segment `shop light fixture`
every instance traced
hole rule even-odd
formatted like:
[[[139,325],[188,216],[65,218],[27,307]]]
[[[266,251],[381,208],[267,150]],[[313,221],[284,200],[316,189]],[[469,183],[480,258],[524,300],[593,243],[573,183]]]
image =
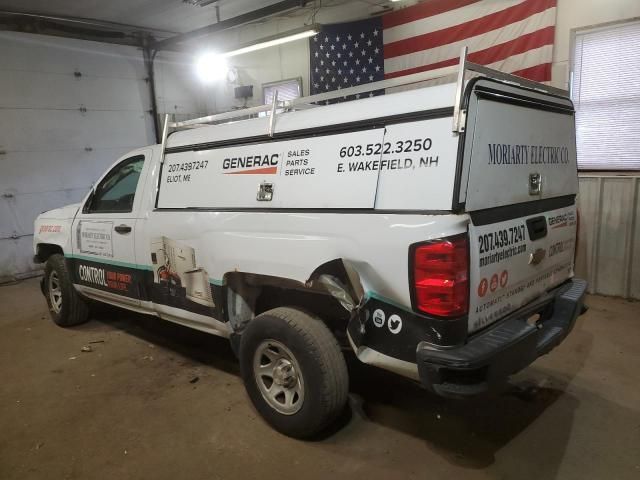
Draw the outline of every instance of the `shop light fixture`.
[[[220,53],[210,52],[206,52],[200,55],[196,60],[196,71],[200,79],[206,83],[210,83],[225,77],[228,69],[226,59],[235,56],[256,51],[294,41],[310,37],[320,32],[321,26],[317,24],[312,24],[264,38],[256,42],[240,46],[232,50]]]
[[[245,45],[222,54],[227,57],[235,56],[263,49],[306,38],[315,35],[320,32],[321,27],[316,24],[306,26],[261,39],[260,41]]]

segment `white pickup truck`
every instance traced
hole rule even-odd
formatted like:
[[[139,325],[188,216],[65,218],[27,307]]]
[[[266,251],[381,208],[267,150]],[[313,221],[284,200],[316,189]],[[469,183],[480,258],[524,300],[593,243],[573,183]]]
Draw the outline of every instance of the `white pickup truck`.
[[[326,427],[346,405],[349,377],[343,352],[353,352],[360,361],[412,378],[439,395],[459,397],[489,391],[560,343],[582,313],[586,282],[572,278],[578,218],[576,208],[577,180],[574,109],[564,92],[470,64],[463,56],[458,66],[295,100],[166,125],[161,144],[135,150],[116,161],[81,203],[42,213],[35,222],[35,260],[46,264],[42,287],[54,322],[65,327],[87,321],[91,302],[105,302],[229,338],[238,357],[247,391],[258,412],[275,428],[294,437],[308,437]],[[420,82],[457,72],[459,81],[370,97],[367,92]],[[323,105],[348,94],[368,97],[351,102]],[[219,122],[270,110],[271,114],[238,121]]]

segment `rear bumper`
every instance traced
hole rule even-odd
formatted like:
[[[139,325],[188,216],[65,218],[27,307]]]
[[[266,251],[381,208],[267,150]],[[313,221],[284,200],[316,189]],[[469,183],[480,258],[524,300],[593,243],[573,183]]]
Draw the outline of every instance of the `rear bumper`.
[[[444,396],[466,396],[482,393],[496,387],[505,382],[508,376],[524,368],[562,342],[574,326],[576,319],[583,311],[583,303],[587,285],[585,280],[573,279],[520,311],[486,330],[474,336],[464,345],[456,348],[440,349],[425,342],[419,344],[417,350],[417,364],[421,383],[431,391]],[[541,312],[541,319],[534,325],[526,322],[531,315]]]

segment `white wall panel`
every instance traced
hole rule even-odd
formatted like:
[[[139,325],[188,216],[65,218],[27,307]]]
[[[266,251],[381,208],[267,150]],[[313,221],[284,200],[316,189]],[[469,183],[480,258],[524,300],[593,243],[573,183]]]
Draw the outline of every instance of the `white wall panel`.
[[[156,96],[159,114],[165,113],[174,114],[183,118],[190,116],[202,116],[209,113],[206,103],[206,92],[203,85],[195,75],[193,57],[192,55],[179,55],[167,52],[162,52],[156,57],[155,64],[156,86]]]
[[[569,67],[572,29],[592,26],[610,22],[616,22],[631,19],[635,17],[640,17],[640,1],[634,0],[592,0],[588,1],[580,0],[558,0],[554,47],[552,74],[552,84],[560,88],[568,88],[569,76]]]

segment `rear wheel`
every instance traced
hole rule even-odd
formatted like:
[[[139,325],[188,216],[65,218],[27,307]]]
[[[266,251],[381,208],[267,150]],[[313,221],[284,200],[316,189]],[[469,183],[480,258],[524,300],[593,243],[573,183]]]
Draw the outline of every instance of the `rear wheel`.
[[[74,287],[63,256],[59,254],[53,254],[47,261],[45,268],[44,291],[50,314],[53,320],[57,325],[65,327],[78,325],[87,321],[89,310],[85,301],[79,296]]]
[[[297,309],[280,307],[263,313],[251,321],[242,335],[240,346],[240,360],[242,375],[248,394],[259,413],[277,430],[292,437],[303,438],[313,436],[329,426],[341,412],[347,402],[348,388],[348,373],[342,353],[336,339],[321,321]]]

